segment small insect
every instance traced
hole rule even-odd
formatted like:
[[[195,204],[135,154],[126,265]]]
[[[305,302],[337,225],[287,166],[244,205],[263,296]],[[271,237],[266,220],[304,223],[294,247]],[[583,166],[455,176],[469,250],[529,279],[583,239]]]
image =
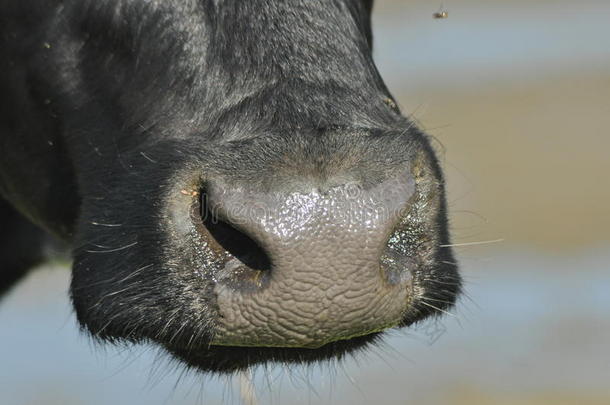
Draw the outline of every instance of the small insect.
[[[433,18],[436,19],[444,19],[448,18],[448,11],[444,10],[442,4],[441,6],[437,12],[433,13]]]

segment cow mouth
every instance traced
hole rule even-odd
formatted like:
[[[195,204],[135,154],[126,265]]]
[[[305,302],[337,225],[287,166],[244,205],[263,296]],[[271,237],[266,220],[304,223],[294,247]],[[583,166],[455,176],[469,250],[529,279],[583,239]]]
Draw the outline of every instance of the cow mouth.
[[[210,343],[198,346],[189,344],[159,342],[167,352],[190,367],[203,372],[229,374],[250,369],[257,366],[269,363],[281,365],[293,364],[304,365],[334,361],[340,361],[361,354],[382,341],[388,329],[384,331],[374,332],[341,340],[337,340],[315,348],[295,347],[270,347],[215,345]],[[401,322],[392,329],[397,329],[411,326],[432,318],[439,317],[454,305],[460,290],[460,282],[454,278],[452,264],[441,264],[435,269],[439,275],[438,279],[432,280],[423,273],[415,273],[413,279],[413,289],[424,291],[423,296],[414,299]],[[446,288],[438,290],[438,284],[443,284]],[[431,301],[434,305],[428,305],[427,301]]]
[[[407,327],[431,317],[440,315],[453,306],[460,290],[460,284],[455,275],[455,265],[452,264],[450,250],[444,251],[440,249],[434,260],[435,264],[425,268],[408,270],[409,302],[401,320],[395,324],[377,331],[364,331],[360,334],[345,338],[339,338],[321,345],[308,347],[270,346],[217,344],[212,335],[191,345],[184,341],[156,341],[171,355],[186,365],[202,372],[231,374],[269,363],[281,365],[291,364],[306,365],[331,361],[340,361],[366,351],[382,340],[387,330]],[[266,284],[271,261],[252,240],[242,240],[243,235],[222,221],[208,222],[208,217],[201,214],[207,212],[206,191],[203,187],[194,198],[190,207],[190,213],[199,234],[209,232],[222,241],[221,246],[226,247],[232,244],[251,245],[256,254],[240,256],[240,260],[250,264],[252,274],[248,275],[242,274],[232,282],[232,287],[242,292],[249,293]],[[389,271],[388,276],[389,280],[406,276]],[[264,275],[260,277],[249,277],[253,274],[259,272]],[[231,249],[235,256],[239,256],[239,250]],[[427,305],[426,300],[433,300],[433,306]],[[258,279],[259,283],[253,283],[252,278]],[[438,289],[440,284],[446,287]]]
[[[383,339],[387,330],[407,327],[431,317],[438,316],[453,305],[459,292],[459,282],[453,282],[455,270],[445,256],[441,250],[435,260],[436,264],[426,269],[415,269],[408,271],[409,302],[401,320],[385,330],[363,332],[359,335],[339,339],[314,347],[295,347],[217,344],[211,335],[206,341],[199,341],[197,345],[183,344],[186,342],[159,342],[168,353],[186,365],[202,372],[230,374],[250,369],[257,366],[267,364],[285,365],[289,364],[304,365],[334,361],[340,361],[365,352]],[[190,209],[191,218],[198,229],[198,234],[212,234],[222,247],[247,245],[251,247],[250,254],[241,256],[238,248],[229,250],[252,268],[250,276],[243,274],[232,282],[235,289],[246,293],[254,291],[259,287],[266,284],[271,261],[254,241],[245,239],[243,234],[217,218],[212,222],[208,211],[206,189],[202,187],[193,199]],[[389,271],[388,278],[405,277]],[[428,299],[435,301],[433,306],[429,306],[422,302]],[[438,285],[445,285],[449,288],[439,292]],[[261,277],[249,277],[255,273],[262,273]],[[258,284],[252,282],[252,278],[258,278]]]
[[[363,351],[380,340],[382,333],[377,332],[368,335],[355,337],[350,339],[332,342],[315,349],[301,348],[259,347],[224,346],[211,346],[200,349],[164,345],[165,349],[172,355],[187,365],[204,372],[229,374],[249,369],[258,365],[267,363],[284,364],[295,364],[304,365],[336,359],[340,361],[350,354],[350,356]]]

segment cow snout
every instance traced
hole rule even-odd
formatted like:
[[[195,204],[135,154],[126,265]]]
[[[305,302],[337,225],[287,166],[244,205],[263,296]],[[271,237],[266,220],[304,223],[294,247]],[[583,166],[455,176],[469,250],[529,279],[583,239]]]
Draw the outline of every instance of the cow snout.
[[[366,189],[355,183],[339,184],[322,187],[301,187],[299,191],[271,193],[233,184],[210,183],[201,191],[199,203],[193,217],[203,243],[219,263],[214,289],[218,313],[212,344],[235,346],[296,347],[316,348],[331,342],[373,333],[398,324],[404,315],[412,294],[411,275],[414,260],[405,249],[392,249],[393,237],[410,207],[416,190],[415,181],[409,172]]]

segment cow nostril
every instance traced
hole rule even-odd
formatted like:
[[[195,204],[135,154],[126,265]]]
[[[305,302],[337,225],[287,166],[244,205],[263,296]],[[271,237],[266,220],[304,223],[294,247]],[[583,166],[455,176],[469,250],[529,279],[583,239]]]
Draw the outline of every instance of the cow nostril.
[[[208,194],[204,188],[200,193],[200,213],[203,224],[209,233],[224,250],[236,258],[252,270],[256,270],[265,271],[271,269],[271,262],[269,257],[261,247],[250,237],[245,233],[239,230],[228,222],[222,220],[218,216],[210,207]]]

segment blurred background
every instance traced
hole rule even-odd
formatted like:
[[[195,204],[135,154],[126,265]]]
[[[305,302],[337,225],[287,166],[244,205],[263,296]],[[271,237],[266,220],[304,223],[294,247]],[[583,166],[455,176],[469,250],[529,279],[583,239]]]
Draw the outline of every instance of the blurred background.
[[[446,172],[453,236],[465,281],[466,295],[445,319],[426,323],[410,330],[390,333],[384,345],[361,357],[326,367],[257,370],[253,381],[260,404],[602,404],[610,404],[610,183],[608,176],[610,165],[610,2],[606,0],[443,0],[377,0],[374,12],[375,57],[383,77],[404,110],[432,135]],[[4,298],[0,310],[0,403],[8,405],[41,404],[240,404],[239,379],[212,379],[184,374],[153,348],[120,349],[95,347],[78,331],[67,296],[69,272],[66,264],[56,263],[41,268]],[[431,18],[441,7],[449,13],[446,19]]]

